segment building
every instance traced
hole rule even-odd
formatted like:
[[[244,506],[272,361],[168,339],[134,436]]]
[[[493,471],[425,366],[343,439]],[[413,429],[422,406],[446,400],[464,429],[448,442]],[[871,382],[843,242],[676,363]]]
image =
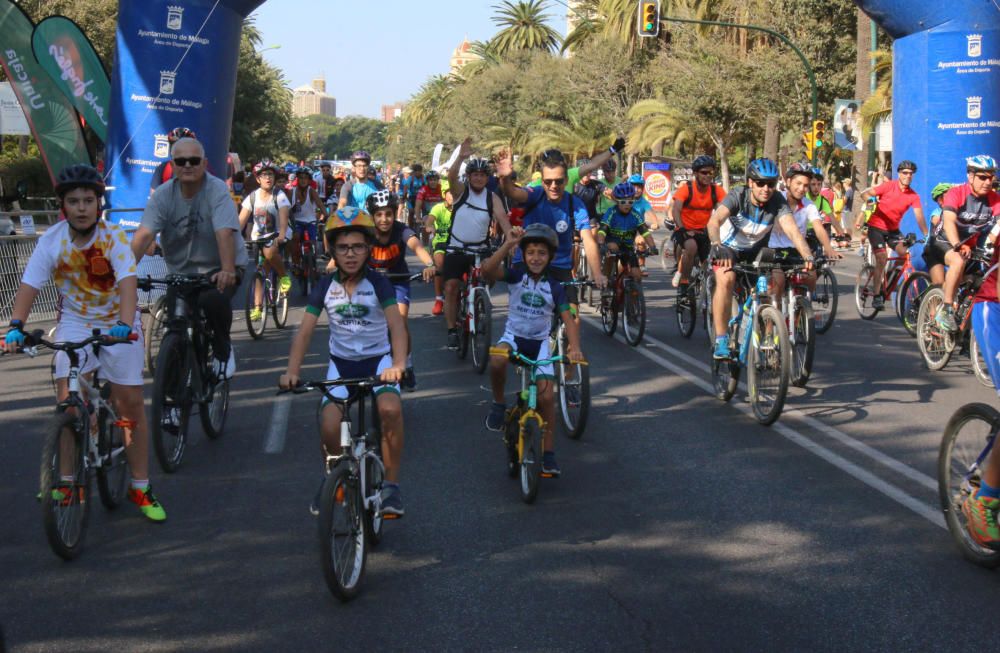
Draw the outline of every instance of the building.
[[[400,117],[406,105],[404,102],[397,102],[390,105],[382,105],[380,114],[382,122],[391,122]]]
[[[336,99],[326,93],[326,80],[321,77],[312,80],[311,84],[296,88],[293,92],[293,114],[297,117],[304,117],[314,115],[325,115],[336,118]]]
[[[472,61],[482,58],[471,51],[471,44],[466,37],[461,44],[454,50],[450,60],[450,69],[451,73],[455,73],[461,68]]]
[[[567,5],[567,28],[566,35],[570,34],[577,26],[581,20],[581,15],[587,16],[588,13],[583,0],[568,0]]]

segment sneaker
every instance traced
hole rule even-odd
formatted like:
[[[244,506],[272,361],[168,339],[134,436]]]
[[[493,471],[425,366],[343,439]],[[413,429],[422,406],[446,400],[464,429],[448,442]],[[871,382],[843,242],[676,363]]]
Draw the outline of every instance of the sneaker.
[[[447,342],[447,348],[450,350],[457,351],[459,348],[459,335],[457,329],[452,329],[448,331]]]
[[[645,265],[641,265],[640,268],[641,276],[644,277],[648,277],[649,275]]]
[[[942,329],[950,332],[957,330],[957,324],[955,320],[952,307],[948,306],[941,306],[938,310],[935,316],[935,323]]]
[[[714,351],[713,352],[713,358],[717,360],[726,360],[730,359],[729,335],[724,335],[717,338]]]
[[[384,482],[381,496],[381,510],[383,518],[392,519],[403,517],[405,513],[401,497],[399,486],[394,483]]]
[[[504,431],[504,421],[506,409],[504,404],[493,402],[489,413],[486,418],[486,428],[493,431]]]
[[[260,321],[263,317],[263,311],[261,307],[256,307],[250,310],[250,321],[255,322]]]
[[[236,369],[236,365],[234,348],[231,345],[228,359],[225,361],[218,359],[213,359],[213,372],[217,379],[229,379],[233,378]]]
[[[61,506],[68,506],[72,501],[73,485],[61,485],[51,490],[51,500],[57,503]],[[79,491],[79,502],[84,504],[85,500],[84,489],[80,486]],[[39,502],[41,499],[41,492],[38,496]]]
[[[139,507],[143,515],[149,520],[158,523],[166,520],[166,515],[165,511],[154,495],[150,486],[148,486],[143,490],[130,487],[128,491],[128,498]]]
[[[415,391],[417,385],[414,368],[410,367],[406,369],[400,384],[403,389],[409,392]]]
[[[679,271],[675,273],[674,274],[672,278],[672,283],[671,281],[673,287],[676,288],[680,285],[680,280],[681,276]]]
[[[325,482],[325,474],[321,479],[311,503],[310,502],[309,511],[312,516],[319,516],[319,505],[320,505],[322,489]]]
[[[161,428],[173,435],[177,435],[179,433],[180,421],[180,409],[175,407],[165,409],[161,421]]]
[[[1000,499],[988,497],[978,497],[978,493],[968,496],[962,504],[962,512],[966,519],[966,527],[971,537],[980,544],[992,549],[1000,550],[1000,527],[997,522],[997,511],[1000,507]]]
[[[549,478],[557,478],[561,475],[561,471],[556,461],[554,452],[550,451],[543,452],[542,468],[541,472],[542,476]]]
[[[287,274],[279,278],[278,289],[281,294],[287,294],[291,290],[292,284],[292,280]]]
[[[443,299],[439,298],[436,298],[432,309],[432,316],[439,316],[443,314]]]
[[[876,295],[872,301],[872,305],[875,310],[882,310],[884,307],[884,297],[880,295]]]

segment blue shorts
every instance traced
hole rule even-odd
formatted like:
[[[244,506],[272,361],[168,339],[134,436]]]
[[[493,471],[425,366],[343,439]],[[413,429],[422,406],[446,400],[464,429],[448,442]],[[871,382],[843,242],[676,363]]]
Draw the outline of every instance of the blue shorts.
[[[410,286],[407,284],[393,284],[395,292],[397,304],[409,306],[410,304]]]
[[[315,222],[302,222],[294,221],[294,230],[295,234],[301,236],[303,232],[307,232],[309,235],[309,240],[314,243],[317,241],[317,226]]]
[[[393,365],[391,354],[386,354],[358,360],[353,360],[330,356],[330,362],[327,375],[327,380],[335,380],[343,378],[355,378],[375,376]],[[392,392],[398,395],[400,391],[398,384],[388,384],[373,387],[373,392],[376,396],[384,392]],[[348,400],[348,388],[344,386],[337,386],[331,389],[331,394],[338,399]],[[324,396],[324,404],[329,402]]]
[[[547,338],[540,340],[525,338],[516,336],[505,330],[504,334],[498,342],[499,345],[505,343],[510,346],[512,350],[532,359],[537,360],[548,358],[552,355],[550,351],[550,340]],[[540,367],[536,379],[555,379],[553,364],[549,363]]]
[[[981,352],[998,393],[1000,395],[1000,303],[992,302],[981,302],[973,305],[972,312],[972,328]]]

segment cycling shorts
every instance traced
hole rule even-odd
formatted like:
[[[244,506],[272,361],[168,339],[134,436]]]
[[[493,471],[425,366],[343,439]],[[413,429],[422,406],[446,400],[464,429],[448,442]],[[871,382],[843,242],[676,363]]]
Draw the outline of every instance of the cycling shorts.
[[[628,245],[623,245],[621,241],[616,238],[610,237],[605,240],[606,244],[613,243],[618,244],[619,248],[618,252],[619,260],[622,264],[632,268],[636,268],[639,266],[638,255],[635,249]]]
[[[100,377],[115,384],[126,386],[144,386],[143,374],[145,365],[143,332],[141,318],[141,314],[137,311],[133,326],[133,332],[138,334],[138,339],[132,342],[100,347],[99,353],[96,357],[91,347],[78,350],[81,374],[89,373],[100,368]],[[59,342],[84,340],[92,336],[92,329],[61,323],[56,330],[54,341]],[[68,354],[59,350],[54,355],[55,379],[68,379],[70,364]]]
[[[720,245],[721,248],[729,252],[729,257],[734,265],[740,264],[745,265],[753,263],[759,253],[766,245],[766,239],[763,239],[761,243],[750,249],[743,250],[739,250]],[[713,270],[718,270],[719,266],[713,262]]]
[[[885,250],[887,247],[892,248],[904,238],[899,229],[888,231],[874,227],[868,226],[868,238],[874,252]]]
[[[317,226],[316,222],[302,222],[296,221],[294,224],[294,232],[297,236],[301,237],[303,233],[308,233],[310,242],[316,243],[317,239]]]
[[[971,312],[973,332],[979,345],[981,353],[987,365],[990,377],[993,381],[999,395],[1000,393],[1000,343],[1000,303],[992,302],[980,302],[973,305]]]
[[[446,234],[442,239],[434,238],[431,243],[432,247],[432,252],[435,253],[440,252],[444,253],[446,250],[448,242],[448,238]]]
[[[377,356],[356,360],[345,359],[331,355],[326,379],[332,381],[344,378],[356,378],[376,376],[393,365],[391,354]],[[386,384],[373,387],[373,394],[378,395],[385,392],[392,392],[398,395],[400,391],[398,384]],[[345,386],[335,386],[329,390],[335,398],[347,401],[349,394],[349,388]],[[323,404],[330,402],[324,397]]]
[[[792,247],[793,248],[778,248],[774,250],[775,256],[775,261],[791,265],[802,265],[804,260],[796,248]]]
[[[532,359],[537,360],[547,358],[551,356],[550,349],[550,342],[548,338],[538,340],[519,337],[506,330],[497,344],[508,344],[512,350]],[[540,367],[536,379],[555,379],[553,365],[550,363]]]
[[[952,246],[944,239],[936,236],[929,239],[923,248],[922,257],[928,268],[938,265],[945,265],[945,257],[948,252],[952,251]]]
[[[393,284],[396,298],[398,304],[409,306],[410,304],[410,285],[408,284]]]
[[[707,261],[711,248],[711,244],[706,230],[688,230],[681,228],[676,229],[671,237],[673,242],[679,246],[683,247],[686,241],[690,239],[695,241],[697,248],[697,256],[702,261]]]
[[[454,279],[460,279],[466,274],[470,272],[475,262],[475,255],[466,254],[455,252],[446,252],[442,270],[442,276],[445,282]]]

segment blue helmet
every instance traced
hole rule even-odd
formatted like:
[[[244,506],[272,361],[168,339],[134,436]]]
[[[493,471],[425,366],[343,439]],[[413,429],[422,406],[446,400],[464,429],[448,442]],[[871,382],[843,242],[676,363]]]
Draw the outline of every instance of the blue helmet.
[[[967,167],[967,172],[995,172],[997,168],[996,160],[991,156],[983,154],[972,156],[966,159]]]
[[[776,181],[780,175],[777,165],[772,160],[765,158],[759,158],[751,161],[747,169],[747,178],[756,181]]]
[[[645,184],[644,179],[641,174],[635,173],[629,176],[628,181],[631,184]]]
[[[624,199],[633,199],[637,193],[630,181],[625,181],[613,186],[612,195],[615,200]]]

